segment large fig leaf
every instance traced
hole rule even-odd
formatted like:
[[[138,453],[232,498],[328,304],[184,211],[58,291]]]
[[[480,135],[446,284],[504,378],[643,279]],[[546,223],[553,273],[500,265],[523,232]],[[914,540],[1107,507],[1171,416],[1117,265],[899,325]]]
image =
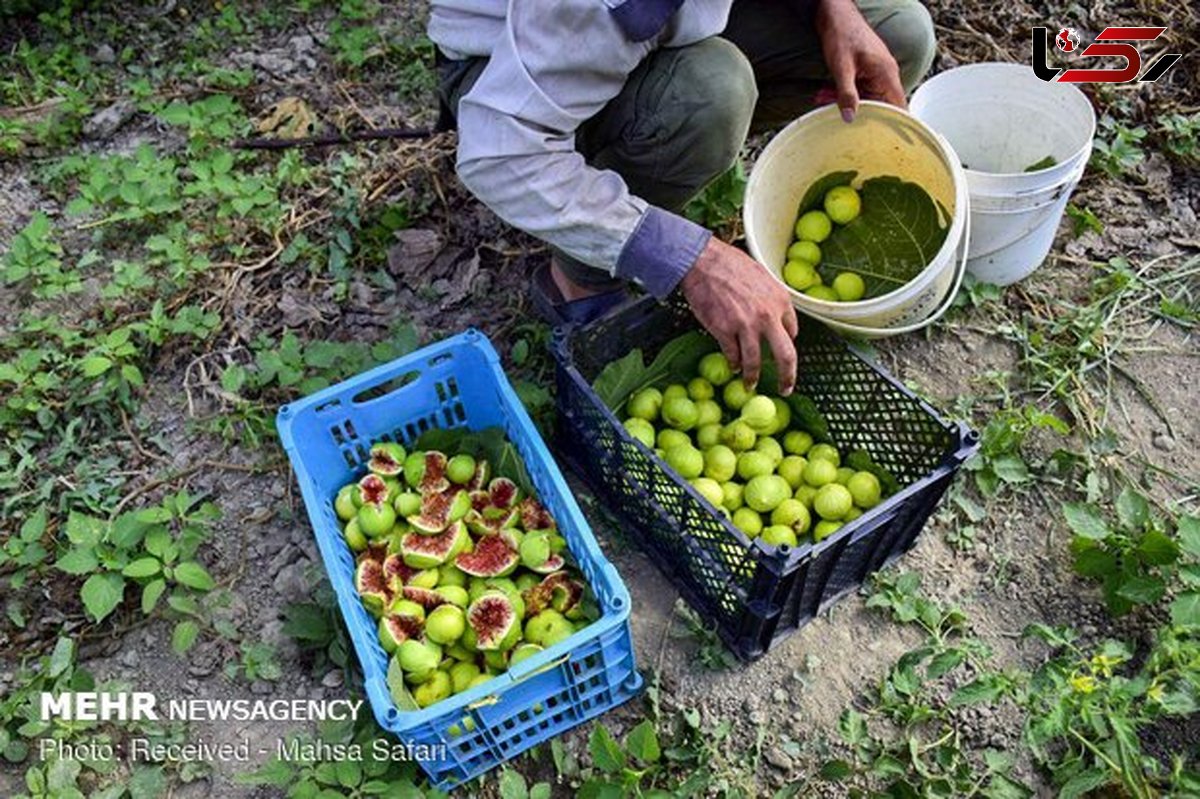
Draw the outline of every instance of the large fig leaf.
[[[865,282],[867,298],[882,295],[898,288],[917,276],[932,259],[944,242],[948,227],[945,213],[919,185],[890,176],[867,179],[859,191],[863,208],[859,216],[846,225],[836,225],[830,237],[820,245],[824,256],[817,269],[826,285],[830,285],[838,273],[846,271],[859,274]]]
[[[607,407],[615,411],[621,407],[630,396],[642,388],[672,381],[684,382],[695,375],[698,362],[703,356],[718,349],[715,341],[708,335],[699,331],[690,331],[673,339],[665,344],[651,363],[646,366],[642,351],[636,348],[625,356],[608,364],[593,381],[593,388]]]

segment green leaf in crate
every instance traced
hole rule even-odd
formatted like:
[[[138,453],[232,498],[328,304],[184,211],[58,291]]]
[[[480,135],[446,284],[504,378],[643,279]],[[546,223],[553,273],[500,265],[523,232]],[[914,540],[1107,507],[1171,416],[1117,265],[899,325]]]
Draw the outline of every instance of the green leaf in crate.
[[[474,436],[474,433],[466,428],[433,428],[422,434],[414,443],[412,448],[414,451],[437,450],[449,453],[454,453],[462,450],[464,441]]]
[[[616,410],[627,398],[633,394],[646,371],[643,354],[641,348],[635,348],[624,356],[607,364],[594,381],[593,388],[603,403],[612,410]]]
[[[498,427],[492,427],[479,432],[481,450],[480,455],[488,459],[492,466],[494,474],[506,477],[512,480],[528,495],[537,495],[523,460],[515,444],[508,439],[503,429]]]
[[[827,421],[812,398],[802,394],[796,393],[789,396],[786,400],[792,411],[794,422],[809,433],[818,441],[826,442],[830,441],[829,425]]]
[[[875,463],[867,451],[860,449],[854,449],[847,454],[845,460],[847,466],[857,471],[865,471],[871,473],[878,479],[885,497],[897,493],[900,489],[899,481],[887,470]]]
[[[386,682],[392,699],[398,709],[402,711],[417,711],[419,707],[409,691],[404,681],[404,674],[394,656],[389,661],[386,677]]]
[[[593,388],[606,406],[615,411],[621,407],[630,396],[643,388],[673,381],[684,382],[695,374],[699,360],[705,355],[718,349],[715,341],[705,333],[696,330],[687,332],[666,343],[647,367],[641,349],[634,349],[625,356],[607,364],[594,381]]]
[[[830,285],[838,273],[851,272],[859,275],[866,285],[866,298],[876,297],[903,286],[915,277],[931,262],[947,236],[946,212],[919,185],[890,176],[867,179],[859,189],[862,205],[861,215],[845,225],[838,225],[821,245],[823,259],[817,268],[826,285]]]

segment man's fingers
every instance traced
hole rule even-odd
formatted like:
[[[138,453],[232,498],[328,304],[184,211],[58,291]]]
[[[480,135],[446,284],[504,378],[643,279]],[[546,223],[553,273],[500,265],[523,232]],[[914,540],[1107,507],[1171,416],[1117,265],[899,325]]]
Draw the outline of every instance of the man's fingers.
[[[898,73],[894,70],[887,70],[887,76],[884,80],[883,100],[900,108],[907,108],[907,103],[903,88],[900,82]]]
[[[841,111],[844,121],[852,122],[859,103],[859,96],[856,85],[856,71],[853,61],[847,58],[843,58],[830,65],[837,96],[837,104]]]
[[[740,350],[736,336],[721,335],[717,337],[718,343],[721,350],[726,359],[729,363],[731,368],[735,373],[740,371],[741,363]]]
[[[775,358],[778,367],[779,391],[781,395],[786,396],[790,394],[794,388],[797,368],[797,355],[793,340],[782,325],[772,325],[767,332],[767,339]]]
[[[782,321],[784,328],[787,332],[789,338],[794,340],[799,334],[799,326],[796,309],[789,305],[783,316]]]
[[[758,331],[752,328],[747,328],[739,337],[739,345],[742,358],[741,368],[743,381],[747,387],[752,388],[756,387],[760,376],[761,364],[761,350]]]

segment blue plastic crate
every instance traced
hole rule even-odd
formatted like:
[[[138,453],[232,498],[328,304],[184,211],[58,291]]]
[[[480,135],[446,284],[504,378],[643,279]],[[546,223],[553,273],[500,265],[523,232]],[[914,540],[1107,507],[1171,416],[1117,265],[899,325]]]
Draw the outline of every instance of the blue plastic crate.
[[[635,696],[644,683],[635,666],[629,623],[630,597],[615,568],[603,556],[562,475],[503,372],[496,352],[484,334],[469,330],[279,409],[277,427],[297,478],[322,556],[364,673],[367,696],[379,724],[419,751],[435,753],[420,763],[436,788],[449,789],[580,723]],[[402,711],[393,703],[386,684],[388,658],[377,640],[377,624],[363,606],[353,584],[354,556],[344,541],[331,503],[339,487],[361,475],[372,443],[396,440],[408,446],[429,429],[465,427],[474,430],[500,426],[519,451],[541,502],[550,510],[598,601],[602,616],[591,625],[486,683],[418,711]]]

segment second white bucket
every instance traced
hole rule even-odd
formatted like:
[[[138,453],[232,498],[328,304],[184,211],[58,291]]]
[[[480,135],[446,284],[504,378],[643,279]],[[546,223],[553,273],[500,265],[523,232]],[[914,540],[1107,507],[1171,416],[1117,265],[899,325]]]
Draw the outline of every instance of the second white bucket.
[[[913,95],[909,111],[947,139],[963,164],[970,196],[970,247],[966,269],[979,280],[1000,285],[1011,284],[1029,275],[1043,262],[1051,246],[1071,194],[1081,178],[1091,152],[1096,123],[1093,107],[1078,87],[1039,80],[1029,66],[1006,63],[980,63],[948,70],[926,81]],[[1054,165],[1031,171],[1024,170],[1050,157]]]

